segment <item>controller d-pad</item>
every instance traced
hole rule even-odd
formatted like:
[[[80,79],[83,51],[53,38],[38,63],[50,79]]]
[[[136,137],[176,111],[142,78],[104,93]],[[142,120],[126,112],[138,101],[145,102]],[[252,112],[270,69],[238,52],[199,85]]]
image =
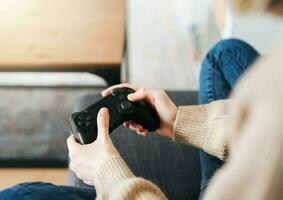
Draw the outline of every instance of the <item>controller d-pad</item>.
[[[78,119],[81,120],[87,120],[87,121],[92,119],[92,116],[87,113],[82,113],[84,114],[79,114]]]
[[[91,120],[94,118],[89,114],[87,113],[89,112],[83,112],[79,114],[76,118],[76,124],[80,127],[84,129],[87,129],[93,126],[93,122]]]

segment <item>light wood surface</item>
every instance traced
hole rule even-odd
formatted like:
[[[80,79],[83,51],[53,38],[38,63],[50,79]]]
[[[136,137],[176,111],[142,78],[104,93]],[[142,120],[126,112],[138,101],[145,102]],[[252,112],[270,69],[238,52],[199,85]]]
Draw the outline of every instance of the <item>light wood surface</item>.
[[[48,182],[60,185],[66,185],[68,182],[68,173],[67,169],[50,169],[46,168],[42,169],[32,168],[0,168],[0,190],[1,190],[14,185],[18,183],[29,182],[39,181]]]
[[[64,67],[68,65],[96,64],[100,65],[121,63],[123,50],[125,26],[125,6],[124,0],[9,0],[5,1],[0,1],[0,66],[5,67],[9,66],[13,67],[33,65],[39,67],[45,67],[49,65],[56,65]]]
[[[228,3],[224,0],[213,0],[213,12],[215,20],[215,22],[217,26],[220,30],[220,31],[224,31],[223,30],[225,26],[225,17],[227,5],[225,4]]]

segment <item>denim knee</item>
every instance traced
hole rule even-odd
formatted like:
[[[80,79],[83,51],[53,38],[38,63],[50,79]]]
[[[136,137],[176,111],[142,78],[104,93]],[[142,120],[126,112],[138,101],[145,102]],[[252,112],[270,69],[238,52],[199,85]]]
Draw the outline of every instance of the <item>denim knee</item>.
[[[19,199],[23,200],[32,199],[40,199],[38,198],[34,198],[37,196],[33,194],[33,188],[39,186],[43,184],[44,183],[35,182],[33,183],[25,183],[19,184],[1,191],[0,194],[0,199],[3,200],[8,200]]]
[[[228,50],[232,48],[232,49],[236,47],[241,47],[245,48],[247,47],[251,47],[251,45],[244,41],[239,39],[233,38],[229,39],[225,39],[221,40],[214,45],[214,49],[223,48],[221,49],[226,49]]]
[[[29,183],[25,183],[19,184],[1,191],[0,194],[0,199],[3,200],[13,200],[15,199],[28,200],[32,199],[33,200],[50,199],[55,200],[67,199],[71,200],[86,199],[95,199],[96,195],[96,191],[92,188],[80,188],[68,186],[57,186],[49,183],[37,182],[33,182]]]
[[[14,187],[21,188],[19,187],[30,188],[34,188],[46,186],[53,186],[53,184],[44,182],[24,182],[26,183],[21,183],[14,186]]]
[[[222,40],[215,44],[210,50],[207,55],[208,60],[209,59],[213,59],[214,62],[222,62],[220,61],[226,58],[224,57],[231,57],[239,62],[239,64],[243,69],[244,70],[249,66],[259,57],[259,53],[252,46],[246,42],[239,39],[233,39],[235,38],[231,39],[228,39]]]

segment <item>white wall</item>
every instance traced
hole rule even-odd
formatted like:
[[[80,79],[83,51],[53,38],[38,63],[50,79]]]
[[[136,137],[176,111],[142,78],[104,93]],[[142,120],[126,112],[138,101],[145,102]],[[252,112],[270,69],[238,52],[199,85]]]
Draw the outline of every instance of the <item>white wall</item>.
[[[198,24],[198,28],[202,35],[205,33],[208,5],[207,3],[209,0],[156,0],[129,0],[127,6],[127,23],[129,63],[130,69],[129,74],[130,82],[143,87],[152,87],[170,89],[196,89],[198,84],[198,79],[199,65],[194,62],[191,29],[192,24]]]
[[[263,54],[268,53],[276,43],[280,42],[283,38],[283,20],[279,18],[274,17],[270,15],[264,14],[241,15],[241,16],[234,14],[230,9],[227,14],[228,22],[224,32],[224,37],[227,38],[234,37],[242,39],[250,43],[259,51]]]

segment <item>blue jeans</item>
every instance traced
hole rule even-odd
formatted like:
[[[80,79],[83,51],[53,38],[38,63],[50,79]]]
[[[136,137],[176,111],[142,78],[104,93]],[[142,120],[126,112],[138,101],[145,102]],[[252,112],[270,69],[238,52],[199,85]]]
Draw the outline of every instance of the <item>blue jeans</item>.
[[[203,61],[200,77],[199,104],[206,104],[218,100],[223,99],[227,99],[235,85],[239,79],[244,73],[251,64],[259,57],[259,53],[252,47],[248,44],[240,40],[234,39],[229,39],[227,40],[223,40],[216,44],[208,53]],[[201,194],[203,194],[210,180],[215,172],[223,165],[223,161],[213,156],[208,154],[202,150],[199,151],[200,157],[201,173],[202,177],[201,182],[201,189],[200,187]]]
[[[65,200],[63,199],[70,200],[94,200],[96,197],[96,193],[94,189],[84,188],[65,186],[56,186],[52,184],[46,183],[36,182],[34,183],[26,183],[20,184],[2,191],[0,193],[0,199],[3,200]]]

